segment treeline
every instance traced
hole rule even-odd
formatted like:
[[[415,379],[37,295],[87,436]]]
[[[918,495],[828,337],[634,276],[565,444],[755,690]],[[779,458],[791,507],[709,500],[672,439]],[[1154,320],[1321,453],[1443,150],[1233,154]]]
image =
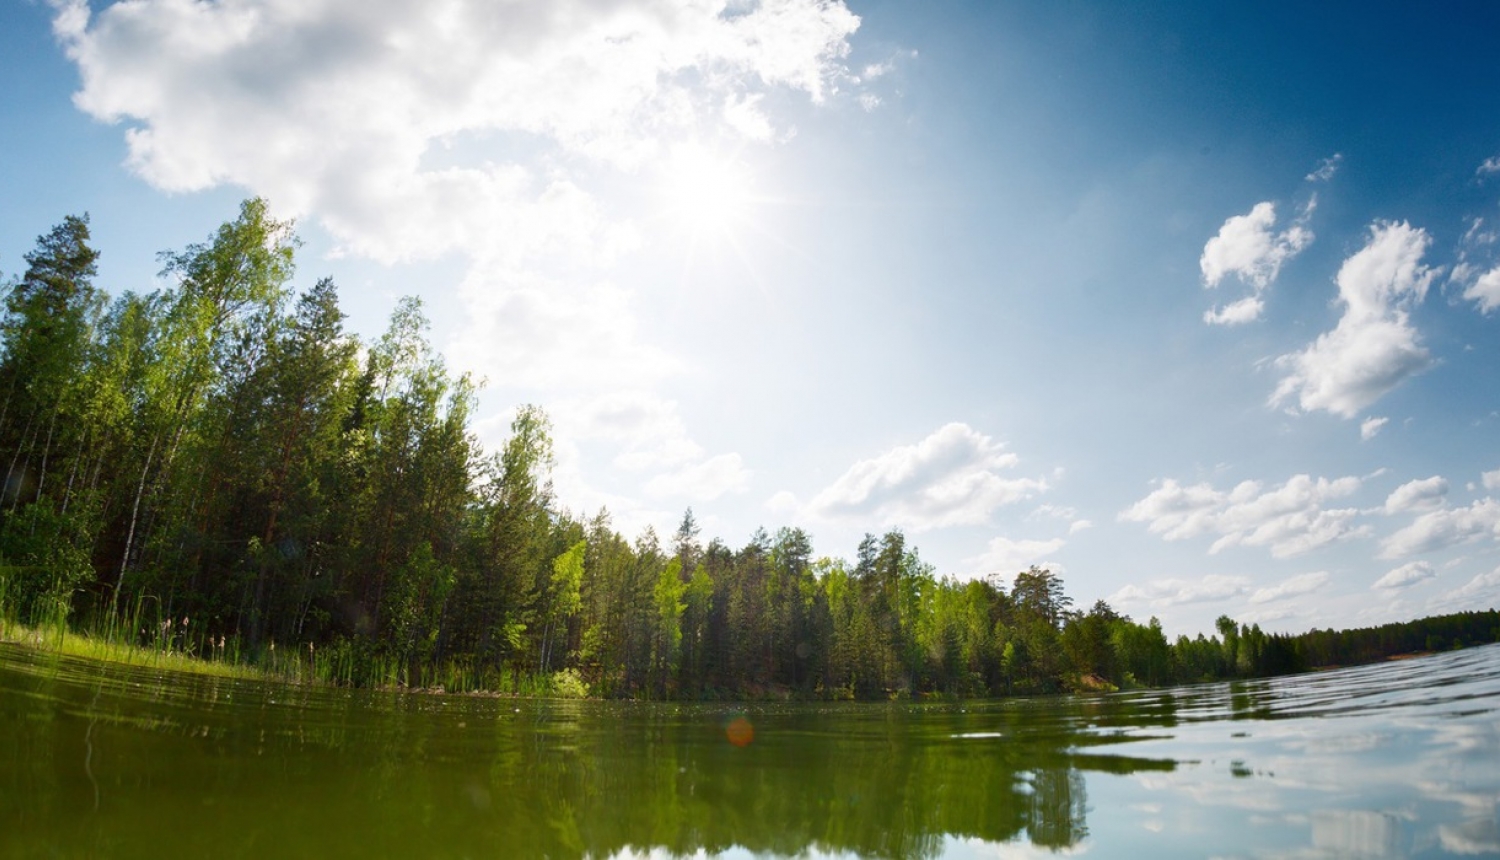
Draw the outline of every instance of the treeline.
[[[297,660],[317,675],[350,683],[657,697],[997,695],[1260,675],[1500,639],[1500,620],[1493,611],[1412,623],[1413,631],[1269,635],[1221,618],[1217,637],[1168,641],[1156,620],[1138,624],[1101,602],[1075,612],[1058,576],[1033,567],[1007,587],[996,578],[965,582],[937,576],[898,530],[864,538],[852,562],[817,556],[802,529],[758,530],[741,549],[701,538],[690,509],[667,542],[649,530],[631,542],[613,530],[607,512],[584,518],[562,508],[551,494],[551,427],[541,409],[521,407],[502,451],[485,453],[470,430],[476,383],[449,371],[430,345],[419,301],[402,300],[382,337],[364,344],[345,330],[334,283],[326,279],[294,294],[296,235],[255,198],[203,242],[162,256],[166,286],[147,293],[101,291],[87,217],[70,217],[36,242],[23,275],[4,284],[0,337],[0,611],[30,624],[54,623],[221,659]]]

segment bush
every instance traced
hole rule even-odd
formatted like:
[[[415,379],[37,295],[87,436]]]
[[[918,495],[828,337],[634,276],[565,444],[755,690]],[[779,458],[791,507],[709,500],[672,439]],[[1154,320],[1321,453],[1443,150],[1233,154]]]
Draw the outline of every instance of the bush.
[[[21,624],[63,624],[70,613],[74,593],[94,577],[87,550],[81,548],[84,526],[81,516],[55,514],[46,505],[33,504],[6,518],[0,532],[0,605],[0,611],[11,613]]]
[[[589,688],[576,669],[569,667],[551,674],[551,686],[553,695],[561,698],[578,699],[589,698]]]

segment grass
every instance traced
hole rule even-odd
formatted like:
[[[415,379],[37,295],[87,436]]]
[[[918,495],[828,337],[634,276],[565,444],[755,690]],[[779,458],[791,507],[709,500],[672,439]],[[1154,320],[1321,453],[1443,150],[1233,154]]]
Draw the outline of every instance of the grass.
[[[35,649],[68,656],[135,667],[161,669],[215,677],[264,680],[301,681],[306,679],[231,659],[223,655],[206,657],[172,648],[142,645],[70,629],[65,622],[50,621],[33,627],[20,624],[0,612],[0,642],[9,642]]]
[[[493,666],[476,666],[463,658],[434,665],[400,658],[367,641],[343,640],[320,646],[309,642],[278,648],[274,639],[263,648],[246,649],[237,637],[211,637],[188,618],[165,617],[159,601],[143,596],[116,610],[99,606],[92,623],[82,629],[71,624],[69,601],[50,598],[32,602],[29,623],[22,623],[20,608],[9,593],[8,571],[0,566],[0,640],[51,653],[128,666],[175,671],[204,676],[303,684],[546,698],[587,698],[591,691],[574,669],[540,676]]]
[[[410,677],[402,661],[374,652],[367,644],[344,641],[320,649],[311,644],[277,650],[275,643],[253,655],[241,650],[238,640],[195,640],[186,633],[190,624],[166,622],[141,625],[142,608],[138,603],[124,620],[107,622],[102,630],[82,631],[72,629],[64,617],[47,619],[33,626],[23,625],[0,602],[0,640],[51,653],[128,666],[175,671],[205,676],[299,684],[415,690],[423,692],[488,695],[511,695],[529,698],[588,698],[590,690],[574,669],[547,676],[518,675],[507,670],[480,670],[461,661],[449,661]]]
[[[317,660],[302,661],[300,654],[276,656],[273,644],[269,653],[254,662],[242,653],[237,640],[195,638],[190,635],[188,618],[181,621],[151,619],[146,601],[138,601],[117,615],[110,614],[100,629],[76,630],[68,623],[69,609],[62,601],[52,602],[52,609],[26,625],[17,620],[16,608],[7,601],[7,578],[0,569],[0,640],[51,653],[128,666],[175,671],[214,677],[303,683],[332,680],[327,666],[320,674]]]
[[[39,628],[27,628],[17,624],[0,622],[0,641],[14,642],[22,645],[63,655],[136,667],[163,669],[225,678],[264,679],[280,677],[254,666],[222,660],[205,659],[177,651],[117,642],[49,625]]]

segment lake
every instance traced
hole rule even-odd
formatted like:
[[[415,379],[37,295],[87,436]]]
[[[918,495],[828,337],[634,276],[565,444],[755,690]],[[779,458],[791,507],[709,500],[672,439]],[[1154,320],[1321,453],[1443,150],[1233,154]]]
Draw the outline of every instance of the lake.
[[[0,856],[135,857],[872,857],[1467,857],[1500,855],[1500,645],[1295,677],[1108,695],[949,703],[717,705],[513,700],[294,687],[117,667],[0,646]]]

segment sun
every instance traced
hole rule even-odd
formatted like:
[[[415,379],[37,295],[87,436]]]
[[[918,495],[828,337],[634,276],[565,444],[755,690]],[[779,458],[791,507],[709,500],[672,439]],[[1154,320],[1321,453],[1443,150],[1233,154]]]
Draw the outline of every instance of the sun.
[[[679,232],[696,239],[731,237],[745,226],[753,203],[751,178],[745,163],[698,144],[684,144],[673,149],[662,165],[659,189],[661,214]]]

